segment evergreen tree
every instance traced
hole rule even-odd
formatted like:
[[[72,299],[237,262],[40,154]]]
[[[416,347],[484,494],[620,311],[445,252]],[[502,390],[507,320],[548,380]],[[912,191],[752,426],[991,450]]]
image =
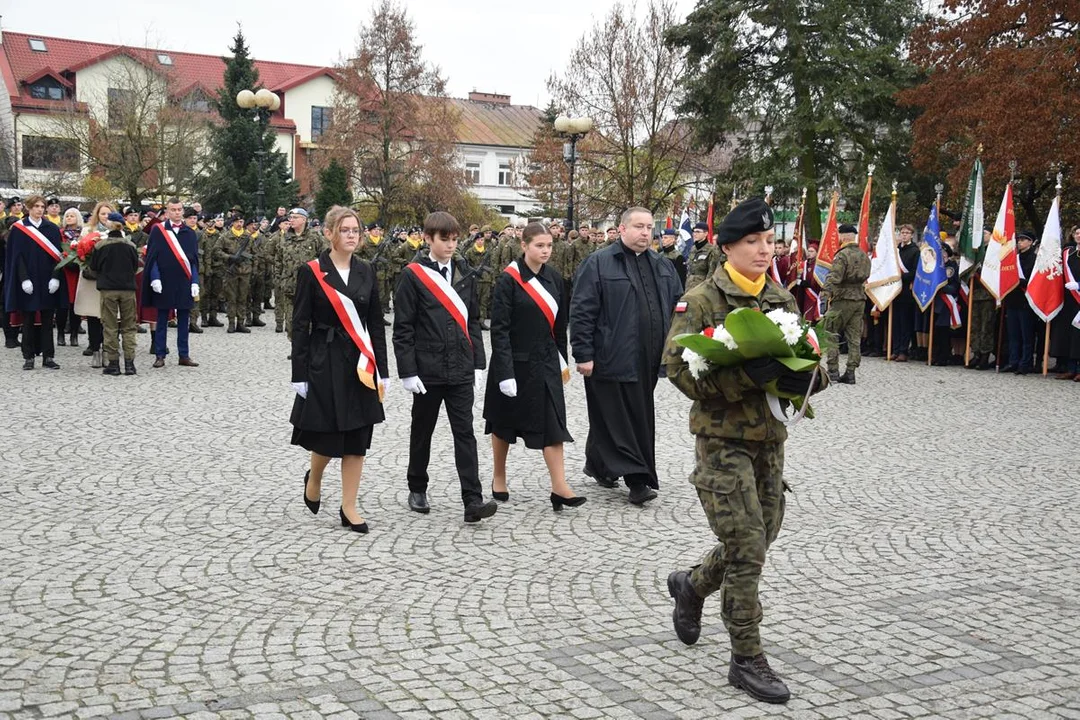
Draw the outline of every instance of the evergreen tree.
[[[318,218],[324,218],[328,210],[334,205],[351,206],[353,197],[348,185],[348,179],[346,170],[336,159],[332,159],[319,173],[319,188],[316,194],[315,203],[315,210]]]
[[[197,195],[207,210],[224,211],[237,204],[250,214],[257,210],[257,193],[259,182],[258,152],[264,152],[263,176],[265,196],[263,210],[281,205],[290,206],[295,204],[298,188],[296,181],[290,180],[286,157],[275,149],[275,130],[267,123],[264,127],[253,120],[253,110],[243,110],[236,105],[236,96],[243,89],[257,90],[259,86],[258,72],[250,55],[242,32],[239,28],[231,48],[232,58],[226,58],[223,86],[211,104],[221,118],[221,123],[212,125],[210,133],[210,169],[197,188]]]
[[[883,0],[874,4],[838,0],[702,0],[684,22],[667,33],[668,43],[686,49],[689,66],[682,109],[692,117],[698,137],[706,146],[734,145],[733,180],[750,180],[740,197],[761,193],[766,182],[777,187],[777,195],[794,204],[802,186],[807,187],[808,234],[820,238],[818,187],[829,188],[835,174],[852,195],[861,191],[868,163],[877,163],[875,187],[881,188],[883,212],[890,180],[898,179],[903,193],[919,181],[909,167],[910,122],[915,113],[898,108],[893,95],[916,82],[918,73],[906,57],[904,44],[921,15],[918,0]]]

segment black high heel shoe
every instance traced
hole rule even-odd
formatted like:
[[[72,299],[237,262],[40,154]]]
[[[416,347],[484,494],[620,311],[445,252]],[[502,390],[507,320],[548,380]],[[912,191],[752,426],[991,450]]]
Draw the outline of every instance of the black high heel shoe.
[[[507,502],[509,499],[509,491],[501,492],[494,491],[494,487],[492,483],[491,490],[491,494],[493,499],[497,501],[503,502]]]
[[[345,515],[342,508],[339,508],[339,513],[342,527],[347,527],[354,532],[357,532],[363,534],[367,534],[369,530],[368,526],[366,522],[355,524],[351,523]]]
[[[321,499],[312,501],[313,500],[308,499],[307,492],[307,487],[310,474],[310,469],[305,473],[304,484],[304,502],[311,513],[318,514],[321,503]]]
[[[551,492],[550,496],[550,500],[554,511],[560,511],[563,506],[572,507],[577,507],[585,503],[587,499],[585,496],[576,496],[569,499]]]

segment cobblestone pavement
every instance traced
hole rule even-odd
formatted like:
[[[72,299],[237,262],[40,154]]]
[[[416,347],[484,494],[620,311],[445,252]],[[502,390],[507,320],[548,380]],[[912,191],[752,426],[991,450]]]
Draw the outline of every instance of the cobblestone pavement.
[[[703,637],[695,647],[682,647],[671,628],[666,574],[695,562],[713,541],[687,478],[693,457],[684,401],[665,380],[657,391],[661,498],[641,510],[626,504],[626,489],[602,490],[580,476],[587,426],[580,378],[568,388],[571,481],[590,501],[581,509],[551,512],[542,457],[519,446],[511,452],[511,499],[490,522],[463,525],[448,428],[435,437],[430,516],[415,515],[405,505],[409,397],[395,380],[361,487],[361,508],[373,529],[368,537],[345,532],[334,513],[341,487],[327,475],[322,513],[311,517],[300,499],[305,456],[288,444],[290,395],[285,339],[265,327],[245,337],[211,329],[191,341],[200,367],[151,370],[147,335],[139,335],[138,377],[105,378],[74,348],[59,348],[60,372],[23,372],[18,351],[0,353],[0,381],[4,389],[0,548],[0,718],[112,716],[122,718],[194,717],[531,718],[902,717],[1080,718],[1080,520],[1074,423],[1080,384],[867,360],[854,387],[833,387],[817,401],[818,419],[800,424],[788,444],[787,480],[793,486],[784,529],[769,556],[763,584],[765,646],[794,693],[785,708],[759,704],[726,685],[728,646],[715,599],[706,604]],[[481,440],[481,476],[489,477],[491,457]]]

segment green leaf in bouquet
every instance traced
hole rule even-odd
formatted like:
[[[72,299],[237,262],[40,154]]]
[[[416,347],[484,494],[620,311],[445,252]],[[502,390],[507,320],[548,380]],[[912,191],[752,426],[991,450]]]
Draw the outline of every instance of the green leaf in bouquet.
[[[745,360],[738,350],[730,350],[722,342],[698,333],[678,334],[674,339],[677,344],[691,350],[706,359],[709,363],[719,366],[728,367],[742,364]]]
[[[760,311],[752,308],[738,308],[727,315],[724,325],[737,343],[740,354],[746,359],[769,357],[781,358],[794,356],[795,352],[784,339],[783,334],[777,325]]]
[[[76,270],[80,265],[78,259],[77,252],[73,250],[59,261],[55,267],[57,269],[62,269],[72,265],[73,263]]]
[[[790,370],[797,372],[811,372],[813,368],[819,364],[820,359],[810,359],[799,357],[781,357],[775,359]]]

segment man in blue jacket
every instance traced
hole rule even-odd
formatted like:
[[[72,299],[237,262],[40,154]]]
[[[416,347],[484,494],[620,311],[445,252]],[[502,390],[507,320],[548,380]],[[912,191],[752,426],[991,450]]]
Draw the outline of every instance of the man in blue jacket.
[[[168,318],[170,310],[176,310],[177,332],[177,347],[180,366],[197,367],[198,363],[191,359],[188,345],[190,312],[200,291],[198,269],[198,238],[195,232],[183,223],[183,206],[177,197],[168,199],[166,207],[166,219],[161,223],[153,225],[149,235],[144,266],[142,299],[144,307],[157,308],[158,318],[153,337],[155,360],[152,367],[161,368],[168,353],[167,344]]]
[[[622,213],[618,240],[587,257],[576,273],[570,311],[571,345],[578,372],[584,376],[590,429],[586,444],[586,461],[584,472],[605,487],[614,487],[618,478],[622,476],[630,489],[629,502],[639,506],[656,497],[655,430],[654,391],[661,369],[661,356],[671,317],[683,288],[672,262],[650,249],[653,227],[652,212],[635,206]]]

